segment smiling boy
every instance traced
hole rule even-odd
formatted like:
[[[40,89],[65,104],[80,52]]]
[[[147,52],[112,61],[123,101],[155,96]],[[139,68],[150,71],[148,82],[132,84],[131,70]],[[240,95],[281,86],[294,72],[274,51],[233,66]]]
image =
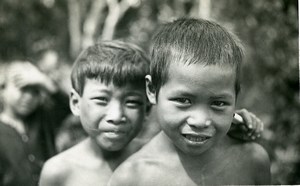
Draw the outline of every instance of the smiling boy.
[[[152,40],[150,74],[146,76],[148,100],[157,107],[157,121],[163,130],[139,151],[128,159],[116,169],[109,183],[110,186],[133,186],[137,185],[148,186],[158,185],[165,186],[223,185],[242,184],[254,185],[259,184],[270,184],[270,164],[268,154],[258,143],[246,143],[230,138],[227,134],[231,126],[240,85],[240,71],[243,54],[243,50],[237,38],[221,26],[213,22],[199,19],[182,18],[163,26],[157,31]]]
[[[149,104],[146,96],[145,77],[149,72],[149,61],[142,50],[131,44],[118,41],[103,41],[100,43],[92,46],[83,51],[78,57],[74,64],[71,76],[73,89],[71,90],[70,105],[72,111],[74,115],[80,118],[82,126],[88,135],[87,139],[47,161],[43,169],[40,181],[40,186],[59,186],[106,185],[114,170],[128,157],[135,152],[147,141],[140,137],[135,138],[140,130],[144,122]],[[246,111],[242,111],[241,115],[245,120],[246,125],[253,124],[255,129],[259,127],[259,121],[250,113]],[[260,133],[260,129],[252,131],[254,135]]]
[[[148,59],[140,49],[133,45],[124,43],[119,41],[103,41],[84,50],[78,57],[74,64],[71,76],[73,90],[72,88],[70,99],[70,106],[73,114],[79,117],[84,130],[88,133],[88,138],[80,143],[47,161],[43,169],[40,181],[41,186],[49,185],[58,186],[63,185],[67,186],[98,185],[106,185],[113,171],[121,162],[138,149],[142,145],[133,143],[128,145],[131,140],[135,137],[140,130],[144,121],[146,112],[147,102],[145,91],[145,82],[144,77],[148,73],[149,65]]]

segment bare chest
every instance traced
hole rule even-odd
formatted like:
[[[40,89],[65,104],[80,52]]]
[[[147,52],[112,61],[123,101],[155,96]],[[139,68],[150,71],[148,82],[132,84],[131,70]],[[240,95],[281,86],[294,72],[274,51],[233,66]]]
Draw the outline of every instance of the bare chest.
[[[96,167],[91,168],[85,167],[82,168],[78,167],[68,174],[65,181],[64,186],[84,186],[82,185],[89,186],[95,186],[93,185],[100,186],[106,186],[108,182],[108,181],[112,174],[112,170],[107,166],[100,166],[102,167],[94,168]]]
[[[243,165],[236,161],[225,161],[223,162],[213,163],[209,165],[200,165],[196,166],[192,165],[186,165],[181,162],[168,162],[171,164],[161,167],[155,171],[152,178],[150,178],[151,185],[177,186],[187,186],[210,185],[224,185],[251,184],[255,184],[253,177],[248,169],[247,171],[247,166],[243,166]]]

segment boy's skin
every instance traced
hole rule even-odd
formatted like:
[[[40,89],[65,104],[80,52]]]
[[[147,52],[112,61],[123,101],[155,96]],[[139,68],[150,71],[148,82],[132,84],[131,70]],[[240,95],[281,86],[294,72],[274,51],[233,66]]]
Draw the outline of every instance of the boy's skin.
[[[109,176],[116,167],[136,149],[123,148],[137,133],[144,118],[146,101],[146,96],[143,88],[135,88],[129,85],[123,87],[117,88],[110,84],[109,86],[96,80],[87,79],[84,90],[83,95],[79,96],[73,89],[71,96],[71,107],[73,114],[80,115],[83,126],[90,136],[87,139],[70,149],[56,156],[45,165],[41,180],[40,185],[68,185],[72,186],[89,185],[105,185],[109,178]],[[107,97],[112,100],[108,103],[103,99]],[[127,117],[127,121],[123,121],[123,117]],[[125,100],[126,104],[122,105]],[[106,104],[106,108],[102,107]],[[56,170],[59,166],[60,170]],[[96,130],[93,128],[99,128]]]
[[[98,77],[90,78],[85,78],[82,93],[75,88],[71,91],[70,102],[71,111],[75,116],[79,116],[84,130],[88,133],[89,137],[73,147],[47,161],[43,169],[40,181],[40,186],[53,185],[57,186],[62,185],[78,186],[87,185],[106,185],[114,169],[130,155],[138,149],[142,145],[135,143],[128,144],[137,134],[140,130],[145,119],[147,104],[147,98],[145,92],[144,78],[148,61],[142,57],[142,53],[134,56],[141,61],[136,60],[135,63],[141,74],[139,78],[134,77],[127,82],[116,82],[120,84],[113,82],[121,79],[114,80],[113,78],[109,80]],[[109,57],[111,59],[104,58],[109,64],[114,60],[119,60],[121,65],[128,54],[133,55],[128,52],[124,54],[122,51],[133,46],[120,42],[115,41],[111,42],[102,42],[102,46],[106,45],[107,48],[115,48],[111,50],[99,51],[103,53],[117,53]],[[114,72],[106,75],[110,76],[117,76],[116,71],[120,72],[120,68],[115,67],[119,64],[113,64],[116,66],[106,66],[112,67]],[[87,56],[90,61],[96,58]],[[105,63],[106,61],[98,61],[95,63]],[[129,66],[124,65],[121,69],[133,66]]]
[[[188,63],[184,60],[185,51],[175,51],[181,46],[174,47],[169,56],[181,56],[177,58],[166,59],[171,61],[166,68],[167,69],[165,81],[159,85],[153,79],[151,75],[146,76],[147,88],[147,96],[151,103],[157,106],[157,121],[163,130],[139,151],[130,157],[117,168],[109,182],[108,186],[133,186],[137,185],[150,186],[155,185],[172,186],[221,185],[244,184],[250,185],[263,184],[270,184],[270,164],[268,155],[262,147],[255,143],[245,143],[234,139],[226,135],[231,126],[237,98],[237,76],[236,64],[228,63],[211,63],[200,61]],[[182,35],[183,40],[192,43],[191,40],[186,40],[190,35],[197,36],[195,42],[206,42],[201,39],[208,38],[208,44],[212,37],[201,36],[203,30],[199,29],[190,25],[199,24],[204,24],[207,28],[216,26],[202,20],[182,19],[163,28],[156,37],[169,45],[171,41],[166,39],[162,33],[169,33],[176,26],[183,28]],[[157,45],[152,46],[157,49],[165,47]],[[155,50],[153,48],[152,55],[155,61]],[[185,31],[183,27],[191,29]],[[175,45],[179,43],[175,38]],[[208,29],[209,36],[212,31]],[[180,38],[177,34],[173,37]],[[214,39],[219,41],[219,37]]]
[[[91,79],[87,78],[81,95],[73,89],[71,92],[70,105],[73,114],[80,117],[84,129],[90,135],[87,139],[70,149],[54,157],[47,162],[43,169],[40,181],[40,186],[53,185],[68,185],[73,186],[80,185],[106,185],[114,170],[128,157],[139,149],[144,144],[138,142],[141,140],[132,140],[140,130],[144,121],[146,114],[147,98],[144,86],[136,86],[130,83],[122,86],[117,86],[111,82],[107,84],[101,79]],[[258,129],[260,121],[253,117],[248,113],[242,110],[242,115],[247,122],[256,125],[253,127]],[[115,133],[112,131],[120,131],[120,133]],[[260,133],[259,129],[257,133]]]

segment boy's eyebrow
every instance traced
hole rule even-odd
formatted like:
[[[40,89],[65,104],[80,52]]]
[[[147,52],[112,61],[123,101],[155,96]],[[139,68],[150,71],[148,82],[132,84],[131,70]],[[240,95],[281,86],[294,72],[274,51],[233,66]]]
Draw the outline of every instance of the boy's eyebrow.
[[[220,93],[215,93],[212,91],[208,91],[213,95],[210,97],[217,98],[234,98],[234,94],[233,96],[230,92],[225,91]],[[191,93],[184,88],[181,89],[179,86],[177,89],[172,92],[171,93],[171,94],[175,94],[185,96],[193,97],[194,95],[195,94]]]
[[[144,94],[138,91],[129,91],[124,94],[127,96],[133,96],[131,95],[136,96],[142,96],[146,94],[147,93]]]
[[[103,88],[99,89],[95,89],[91,91],[93,92],[96,93],[100,93],[98,92],[102,93],[111,94],[111,91],[107,89],[101,89]]]
[[[214,92],[212,98],[220,99],[221,98],[226,98],[233,99],[234,97],[232,94],[228,93],[214,94]]]
[[[192,97],[196,97],[191,93],[189,92],[184,89],[179,89],[177,90],[176,90],[172,92],[171,93],[171,94],[183,96]]]

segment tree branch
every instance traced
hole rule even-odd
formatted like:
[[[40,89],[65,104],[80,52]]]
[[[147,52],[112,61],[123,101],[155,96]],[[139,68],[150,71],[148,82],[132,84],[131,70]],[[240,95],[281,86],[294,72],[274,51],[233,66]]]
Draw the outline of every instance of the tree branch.
[[[80,24],[81,20],[80,7],[79,2],[76,0],[68,0],[69,19],[68,26],[69,26],[70,38],[70,53],[72,57],[75,57],[79,53],[81,44],[81,35]]]
[[[92,4],[91,9],[84,23],[83,28],[82,44],[82,48],[85,48],[94,44],[94,41],[95,33],[99,24],[99,20],[101,20],[102,12],[106,5],[106,2],[102,0],[94,0]]]
[[[102,34],[102,39],[105,40],[113,39],[114,34],[115,32],[116,26],[119,21],[124,15],[125,13],[132,5],[129,1],[130,0],[123,0],[119,2],[116,0],[106,0],[109,10],[107,18],[106,18]]]

